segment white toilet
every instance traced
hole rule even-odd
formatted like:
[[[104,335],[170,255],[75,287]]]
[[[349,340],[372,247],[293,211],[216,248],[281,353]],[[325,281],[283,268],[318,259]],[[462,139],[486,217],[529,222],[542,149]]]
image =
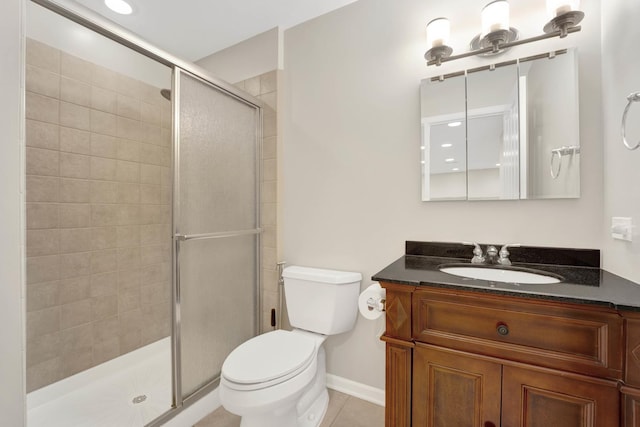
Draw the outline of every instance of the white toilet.
[[[347,332],[353,328],[357,315],[357,303],[362,275],[360,273],[291,266],[283,270],[285,295],[290,323],[295,328],[291,331],[277,330],[253,338],[237,347],[226,359],[222,368],[219,390],[222,405],[230,412],[242,416],[240,427],[317,427],[325,414],[329,399],[326,384],[325,353],[322,344],[327,336]]]

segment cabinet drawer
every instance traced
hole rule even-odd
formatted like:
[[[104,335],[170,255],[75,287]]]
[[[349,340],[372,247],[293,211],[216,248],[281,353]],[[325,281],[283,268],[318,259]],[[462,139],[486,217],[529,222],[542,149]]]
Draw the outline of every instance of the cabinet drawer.
[[[608,378],[620,379],[622,375],[623,354],[622,349],[622,319],[617,313],[590,306],[586,309],[571,305],[502,296],[497,297],[444,290],[418,290],[413,295],[413,336],[414,340],[538,365]]]

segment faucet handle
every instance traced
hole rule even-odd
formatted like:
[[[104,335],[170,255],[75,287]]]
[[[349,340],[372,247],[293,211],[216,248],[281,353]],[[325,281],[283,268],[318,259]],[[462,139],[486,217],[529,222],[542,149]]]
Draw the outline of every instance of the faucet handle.
[[[474,256],[471,261],[473,263],[483,263],[485,260],[482,249],[479,244],[478,244],[474,242],[460,242],[464,245],[473,246],[475,246],[473,253]]]
[[[499,263],[503,265],[511,265],[511,261],[508,258],[510,254],[507,248],[512,247],[519,247],[522,245],[520,244],[506,244],[501,247],[501,248],[499,252]]]

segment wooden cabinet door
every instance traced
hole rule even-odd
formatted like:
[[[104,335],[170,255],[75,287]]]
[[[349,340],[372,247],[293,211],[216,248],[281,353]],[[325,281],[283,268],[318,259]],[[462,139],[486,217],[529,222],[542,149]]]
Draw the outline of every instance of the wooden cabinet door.
[[[548,427],[552,426],[573,427],[618,427],[620,406],[616,382],[572,375],[542,369],[503,366],[502,427]]]
[[[412,427],[500,427],[501,373],[501,364],[474,357],[468,354],[416,343],[413,365],[414,371],[413,382]]]

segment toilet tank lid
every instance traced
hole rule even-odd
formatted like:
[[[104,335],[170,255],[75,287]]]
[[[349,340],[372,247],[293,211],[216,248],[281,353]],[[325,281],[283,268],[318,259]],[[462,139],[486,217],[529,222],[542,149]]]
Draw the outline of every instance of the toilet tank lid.
[[[286,278],[305,280],[323,283],[336,284],[345,284],[357,282],[362,280],[362,276],[361,273],[332,270],[308,267],[296,266],[289,266],[284,269],[282,274],[283,278],[288,279]]]

